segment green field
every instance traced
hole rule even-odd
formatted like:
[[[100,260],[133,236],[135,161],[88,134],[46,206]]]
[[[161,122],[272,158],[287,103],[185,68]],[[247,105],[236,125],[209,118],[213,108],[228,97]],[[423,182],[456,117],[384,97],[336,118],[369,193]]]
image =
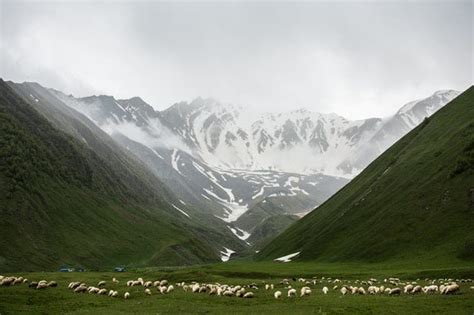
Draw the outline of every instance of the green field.
[[[350,295],[342,296],[339,290],[332,290],[334,284],[326,282],[328,277],[341,279],[343,283],[354,284],[356,280],[378,279],[381,286],[385,277],[398,277],[403,281],[416,281],[421,285],[426,284],[425,278],[474,278],[474,267],[461,265],[448,269],[439,269],[432,267],[425,269],[403,265],[377,265],[294,263],[267,263],[231,262],[230,263],[181,268],[153,268],[130,271],[123,273],[104,272],[62,273],[55,272],[33,273],[17,273],[31,280],[54,280],[58,282],[58,287],[41,290],[31,289],[25,284],[7,287],[0,287],[0,314],[6,314],[22,312],[40,314],[75,313],[115,314],[120,313],[160,314],[181,313],[204,314],[213,313],[228,314],[241,313],[254,314],[258,313],[287,314],[333,314],[337,313],[380,314],[442,313],[457,314],[472,314],[474,310],[474,290],[469,289],[474,283],[461,283],[461,292],[454,295],[427,294],[391,296],[385,295]],[[247,285],[255,282],[260,289],[249,290],[255,293],[254,299],[246,299],[235,297],[213,296],[206,293],[190,293],[175,285],[175,290],[171,294],[162,295],[153,287],[151,296],[145,295],[143,286],[127,287],[125,281],[139,277],[148,280],[168,279],[171,283],[197,281],[203,283],[214,283]],[[101,280],[107,281],[106,288],[120,291],[118,298],[86,293],[74,293],[66,286],[72,281],[81,281],[94,286]],[[286,288],[279,282],[284,278],[289,278],[291,286],[299,290],[304,284],[292,279],[301,277],[311,279],[316,276],[319,283],[310,286],[313,293],[307,297],[286,298]],[[277,301],[272,295],[277,289],[283,291],[283,297]],[[274,283],[275,290],[264,290],[264,283]],[[321,290],[324,285],[330,288],[329,294],[324,295]],[[126,301],[123,294],[128,291],[132,297]],[[111,282],[112,277],[116,277],[120,282],[116,285]]]

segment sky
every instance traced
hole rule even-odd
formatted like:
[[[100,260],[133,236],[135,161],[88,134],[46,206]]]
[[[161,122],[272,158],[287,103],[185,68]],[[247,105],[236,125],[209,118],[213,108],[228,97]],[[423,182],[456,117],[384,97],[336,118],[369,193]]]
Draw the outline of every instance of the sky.
[[[440,89],[464,90],[473,84],[473,1],[334,1],[330,2],[260,1],[181,2],[143,1],[130,2],[124,1],[32,1],[28,2],[0,0],[0,77],[18,82],[32,81],[78,96],[105,94],[121,98],[139,96],[157,109],[164,109],[179,101],[190,101],[198,96],[214,98],[222,102],[248,107],[258,112],[282,112],[301,108],[324,113],[334,112],[350,119],[389,116],[407,102],[428,96]]]

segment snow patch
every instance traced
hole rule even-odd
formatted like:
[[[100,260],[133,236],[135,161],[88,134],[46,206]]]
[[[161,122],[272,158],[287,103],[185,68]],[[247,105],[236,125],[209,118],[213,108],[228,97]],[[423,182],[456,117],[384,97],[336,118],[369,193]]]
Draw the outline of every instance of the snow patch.
[[[184,211],[173,204],[172,205],[172,206],[183,214],[189,218],[191,217]]]
[[[298,252],[294,253],[284,256],[274,259],[274,261],[282,262],[286,263],[287,262],[291,262],[291,259],[299,255],[302,252]]]
[[[236,252],[232,250],[225,247],[223,247],[225,251],[220,251],[221,255],[221,259],[223,262],[227,262],[230,258],[230,256],[234,253]]]

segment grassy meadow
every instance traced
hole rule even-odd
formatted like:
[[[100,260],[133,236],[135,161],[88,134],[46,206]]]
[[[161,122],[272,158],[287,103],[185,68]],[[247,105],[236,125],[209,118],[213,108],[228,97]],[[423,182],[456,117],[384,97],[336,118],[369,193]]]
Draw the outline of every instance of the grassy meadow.
[[[390,277],[398,277],[403,281],[416,281],[421,285],[427,284],[425,278],[451,278],[455,279],[474,278],[474,266],[456,265],[449,269],[441,269],[431,266],[423,270],[417,266],[378,264],[366,265],[349,264],[281,263],[230,262],[225,264],[206,265],[194,267],[152,268],[133,270],[122,273],[100,271],[63,273],[52,272],[17,273],[11,275],[22,276],[37,281],[42,279],[58,281],[58,287],[41,290],[33,289],[24,284],[0,288],[0,314],[26,313],[41,314],[117,314],[122,313],[157,314],[256,314],[260,313],[279,314],[337,314],[341,313],[364,314],[422,314],[431,313],[472,314],[474,310],[474,290],[470,289],[474,283],[460,283],[461,289],[459,293],[454,295],[426,294],[391,296],[385,295],[341,295],[338,288],[333,290],[334,283],[328,283],[327,278],[343,280],[342,284],[356,285],[354,281],[375,278],[379,281],[378,285],[386,285],[382,279]],[[236,297],[212,296],[207,293],[196,293],[186,292],[175,284],[182,281],[186,282],[215,283],[234,285],[247,285],[255,283],[260,289],[247,289],[255,294],[253,299],[245,299]],[[175,290],[165,296],[152,287],[152,296],[145,295],[143,286],[126,287],[126,281],[139,277],[148,280],[166,279],[175,286]],[[115,298],[109,296],[84,293],[75,293],[66,287],[71,281],[80,281],[96,287],[100,280],[108,281],[105,288],[119,291],[119,296]],[[317,285],[311,285],[312,295],[299,298],[299,289],[306,284],[296,281],[301,277],[309,279],[317,277]],[[297,289],[298,297],[289,299],[286,295],[287,290],[280,280],[288,278],[291,286]],[[282,299],[276,300],[272,294],[277,290],[283,291]],[[274,290],[265,290],[264,283],[274,283]],[[324,285],[331,289],[326,296],[321,292]],[[131,293],[130,299],[124,300],[123,295],[126,291]],[[114,276],[119,280],[118,284],[111,283]]]

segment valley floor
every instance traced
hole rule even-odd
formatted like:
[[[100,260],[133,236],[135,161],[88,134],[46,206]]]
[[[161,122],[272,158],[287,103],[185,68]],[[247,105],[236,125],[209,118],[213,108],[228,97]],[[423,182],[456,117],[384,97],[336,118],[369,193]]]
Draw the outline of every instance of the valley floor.
[[[365,280],[372,278],[378,279],[378,285],[383,285],[383,278],[397,277],[404,281],[416,281],[422,285],[426,285],[425,278],[437,279],[442,278],[474,278],[474,266],[457,266],[450,269],[426,268],[399,266],[321,264],[309,263],[289,263],[285,264],[269,263],[231,262],[232,263],[184,268],[152,268],[136,270],[123,273],[105,272],[78,272],[64,273],[54,272],[16,273],[11,275],[19,276],[38,281],[42,279],[57,281],[58,287],[39,290],[29,288],[26,284],[4,287],[0,287],[0,314],[28,313],[43,314],[113,314],[124,313],[157,314],[185,313],[194,314],[255,314],[259,313],[280,314],[337,314],[341,313],[362,314],[424,314],[429,313],[474,314],[474,290],[470,289],[474,283],[460,283],[461,289],[459,293],[454,295],[426,294],[392,296],[384,295],[348,295],[342,296],[339,290],[332,289],[335,284],[327,282],[327,278],[337,279],[354,284],[356,279]],[[206,293],[196,293],[186,292],[174,284],[182,281],[189,283],[193,281],[212,283],[216,282],[237,285],[258,284],[259,290],[253,289],[255,296],[251,299],[246,299],[234,297],[212,296]],[[162,296],[153,286],[151,296],[146,295],[142,286],[126,287],[126,281],[139,277],[148,280],[166,279],[175,286],[175,291]],[[73,281],[79,281],[96,286],[101,279],[107,281],[105,288],[119,291],[119,297],[114,298],[103,295],[74,293],[66,287]],[[311,286],[312,295],[303,298],[299,297],[299,289],[305,284],[293,280],[301,277],[311,279],[316,275],[318,283]],[[298,297],[290,299],[286,297],[287,289],[279,282],[284,278],[288,278],[292,286],[297,289]],[[284,295],[278,301],[272,296],[275,290],[281,290]],[[274,283],[274,290],[265,290],[264,283]],[[321,292],[324,286],[329,286],[329,292],[326,296]],[[122,295],[128,291],[132,296],[126,301]],[[111,283],[114,276],[119,280],[118,284]],[[321,283],[322,276],[326,279]]]

